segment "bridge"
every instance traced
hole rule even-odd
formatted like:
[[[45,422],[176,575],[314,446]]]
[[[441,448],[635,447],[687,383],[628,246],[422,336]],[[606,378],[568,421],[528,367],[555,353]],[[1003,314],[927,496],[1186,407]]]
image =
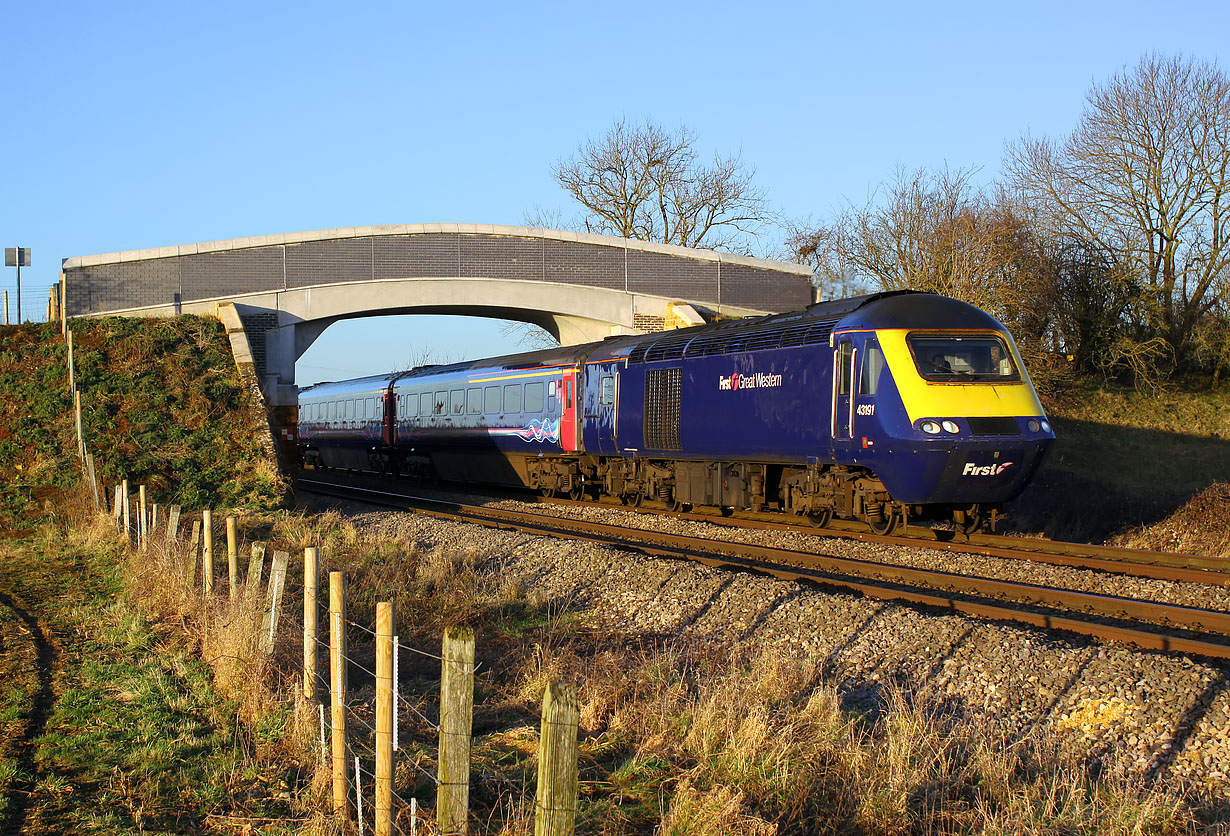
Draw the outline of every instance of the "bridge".
[[[262,388],[273,407],[295,405],[294,363],[330,324],[345,318],[411,313],[475,315],[535,323],[567,344],[694,323],[715,315],[740,316],[800,308],[813,301],[809,270],[799,265],[618,238],[535,228],[466,224],[422,224],[362,227],[249,238],[64,259],[58,291],[64,316],[172,316],[184,313],[217,314],[230,303],[242,323]]]

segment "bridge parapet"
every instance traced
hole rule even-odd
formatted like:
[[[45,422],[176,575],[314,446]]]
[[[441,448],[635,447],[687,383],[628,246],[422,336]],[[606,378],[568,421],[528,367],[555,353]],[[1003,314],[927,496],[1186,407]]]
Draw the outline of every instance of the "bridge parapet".
[[[329,324],[343,318],[400,313],[448,313],[498,317],[536,323],[568,343],[657,328],[673,317],[670,304],[683,301],[702,313],[741,315],[797,309],[813,301],[809,270],[798,265],[617,238],[543,229],[467,224],[423,224],[350,228],[243,239],[65,259],[61,272],[65,316],[114,315],[163,316],[185,312],[214,313],[220,303],[233,302],[244,322],[257,370],[276,404],[280,388],[294,385],[294,362]]]

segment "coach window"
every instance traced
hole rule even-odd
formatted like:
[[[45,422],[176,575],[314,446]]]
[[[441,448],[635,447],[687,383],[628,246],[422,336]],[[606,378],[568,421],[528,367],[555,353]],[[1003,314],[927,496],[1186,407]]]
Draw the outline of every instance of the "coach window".
[[[557,381],[549,381],[547,389],[547,409],[549,413],[555,411],[558,391],[558,385]]]
[[[479,388],[471,388],[467,390],[467,413],[472,414],[479,414],[482,410],[482,390]]]
[[[451,390],[451,412],[455,415],[460,415],[464,413],[465,405],[465,390],[461,389]]]
[[[424,392],[417,395],[418,409],[418,414],[422,416],[430,416],[434,411],[434,400],[432,392]]]
[[[501,391],[499,386],[491,386],[484,389],[484,412],[487,414],[498,414],[501,410]]]
[[[508,384],[503,387],[503,411],[506,413],[519,413],[521,410],[521,384]]]
[[[544,385],[542,382],[526,383],[524,398],[524,411],[528,413],[535,413],[542,412],[544,404]]]
[[[615,392],[615,381],[614,376],[603,376],[601,383],[601,390],[600,405],[605,406],[610,406],[614,404]]]
[[[871,395],[876,395],[878,391],[878,383],[885,364],[883,355],[876,339],[869,339],[865,345],[865,352],[862,359],[862,366],[859,389],[860,394]]]

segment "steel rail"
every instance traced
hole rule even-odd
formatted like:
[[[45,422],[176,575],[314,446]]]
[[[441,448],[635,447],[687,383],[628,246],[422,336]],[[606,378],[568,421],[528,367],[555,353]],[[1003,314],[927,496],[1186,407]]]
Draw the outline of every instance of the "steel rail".
[[[769,512],[737,512],[729,516],[695,511],[684,512],[642,507],[617,506],[626,511],[703,522],[722,526],[789,531],[803,534],[881,544],[933,549],[955,553],[1023,560],[1147,578],[1230,587],[1230,559],[1094,545],[1042,539],[979,534],[966,536],[966,542],[937,539],[934,530],[912,525],[906,534],[879,535],[866,531],[863,524],[836,519],[824,528],[772,518],[783,515]],[[594,502],[553,498],[542,500],[552,504],[596,507]]]
[[[657,556],[684,557],[707,564],[752,569],[779,577],[802,579],[849,588],[877,598],[908,601],[997,620],[1008,620],[1128,642],[1148,649],[1173,650],[1220,658],[1230,658],[1230,644],[1142,629],[1020,609],[1021,604],[1059,607],[1123,621],[1132,619],[1230,636],[1230,613],[950,573],[849,558],[625,528],[605,524],[479,506],[358,487],[301,479],[298,485],[311,492],[373,504],[412,509],[429,515],[538,534],[582,540],[633,549]],[[951,590],[973,596],[996,596],[1016,601],[1016,606],[964,600],[935,593]],[[911,590],[877,584],[900,583],[915,585]]]

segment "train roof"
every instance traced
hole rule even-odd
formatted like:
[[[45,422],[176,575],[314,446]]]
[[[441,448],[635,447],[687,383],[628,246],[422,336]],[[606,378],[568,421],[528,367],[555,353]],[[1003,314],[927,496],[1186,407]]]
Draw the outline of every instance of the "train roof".
[[[310,394],[317,387],[329,387],[330,392],[357,392],[403,380],[410,381],[420,377],[482,370],[501,370],[574,365],[583,361],[624,360],[633,364],[796,346],[827,345],[833,330],[930,328],[1005,329],[994,317],[969,304],[948,297],[908,290],[895,290],[811,304],[804,310],[737,319],[651,334],[610,337],[599,342],[553,348],[456,363],[423,366],[407,371],[309,387],[300,392]]]

